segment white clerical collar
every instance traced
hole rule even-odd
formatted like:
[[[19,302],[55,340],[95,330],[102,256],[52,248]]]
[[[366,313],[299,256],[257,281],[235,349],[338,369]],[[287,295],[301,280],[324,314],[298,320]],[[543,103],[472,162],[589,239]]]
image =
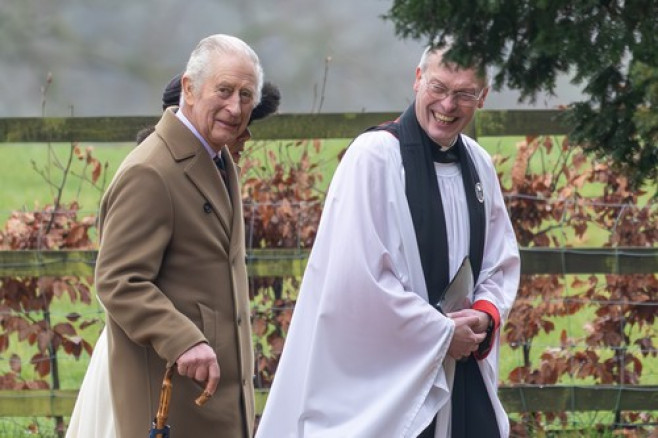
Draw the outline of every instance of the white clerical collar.
[[[456,144],[458,136],[455,136],[453,140],[451,141],[450,145],[446,147],[439,145],[442,152],[444,152],[448,150],[454,146]]]
[[[185,116],[182,110],[178,110],[175,114],[178,119],[197,137],[211,157],[212,158],[220,154],[214,151],[207,141],[203,138],[197,130],[192,124]]]

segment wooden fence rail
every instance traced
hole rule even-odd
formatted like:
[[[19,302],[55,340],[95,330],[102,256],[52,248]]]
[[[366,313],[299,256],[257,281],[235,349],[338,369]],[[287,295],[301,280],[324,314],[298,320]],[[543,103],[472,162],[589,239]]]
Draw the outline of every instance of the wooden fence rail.
[[[501,385],[499,389],[499,396],[507,412],[512,413],[544,412],[633,411],[655,410],[658,405],[658,386],[626,385],[571,386],[563,385]],[[31,390],[16,391],[2,390],[0,394],[0,417],[70,416],[79,390]],[[256,389],[256,413],[262,413],[266,402],[268,390]]]
[[[616,248],[520,248],[521,258],[522,274],[650,274],[658,272],[658,248],[618,247]],[[97,251],[26,250],[24,251],[0,251],[0,277],[13,276],[88,276],[93,274]],[[247,264],[249,275],[255,277],[265,277],[278,276],[282,277],[301,276],[306,266],[309,251],[305,249],[253,249],[247,251]]]
[[[658,406],[658,387],[638,385],[565,386],[561,385],[516,385],[499,387],[501,400],[509,412],[656,410]],[[138,130],[157,122],[158,117],[141,117],[10,118],[0,119],[0,142],[24,143],[67,142],[74,141],[108,143],[133,141]],[[658,248],[521,248],[523,274],[650,274],[658,272]],[[252,123],[253,138],[273,140],[352,138],[368,127],[396,118],[400,113],[347,113],[343,114],[282,114]],[[96,257],[96,251],[0,251],[0,276],[58,276],[63,275],[86,276],[92,275]],[[571,129],[560,120],[560,111],[548,110],[495,111],[483,110],[478,112],[466,132],[473,137],[496,136],[567,135]],[[41,390],[37,391],[0,391],[0,417],[69,416],[75,402],[77,390]],[[247,261],[250,276],[302,276],[309,252],[303,249],[253,249],[248,251]],[[257,390],[257,411],[262,412],[267,394],[267,390]]]
[[[134,141],[136,132],[142,128],[157,123],[158,117],[136,116],[134,117],[82,117],[60,118],[0,118],[0,142],[67,142],[76,141],[99,142],[123,142]],[[255,138],[272,140],[283,139],[308,139],[353,138],[367,128],[398,117],[399,113],[334,113],[312,114],[280,114],[261,120],[255,121],[250,127]],[[477,112],[466,132],[473,137],[492,136],[557,135],[566,134],[571,130],[559,117],[562,112],[555,110],[509,110],[505,111],[484,110]]]

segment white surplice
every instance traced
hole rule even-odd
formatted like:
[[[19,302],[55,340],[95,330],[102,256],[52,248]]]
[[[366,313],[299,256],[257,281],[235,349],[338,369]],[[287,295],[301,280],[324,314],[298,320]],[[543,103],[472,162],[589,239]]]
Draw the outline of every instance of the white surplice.
[[[106,329],[104,327],[95,345],[94,350],[78,394],[72,415],[67,429],[66,438],[115,438],[116,434],[114,422],[114,416],[110,394],[109,375],[109,364],[108,343]]]
[[[450,389],[454,372],[454,361],[446,355],[455,325],[427,303],[427,293],[411,216],[405,194],[404,173],[397,139],[384,130],[362,134],[352,143],[335,173],[327,195],[317,235],[306,269],[284,349],[256,436],[260,438],[415,437],[424,430],[438,412],[436,437],[447,438],[450,428]],[[486,237],[482,269],[471,301],[488,300],[499,310],[502,324],[516,296],[520,269],[518,250],[513,230],[507,214],[494,167],[488,154],[470,138],[462,138],[472,156],[483,187],[486,218]],[[450,277],[454,275],[468,248],[469,223],[463,185],[458,164],[436,164],[436,168],[445,212],[450,252]],[[498,342],[487,358],[478,362],[497,417],[502,438],[509,435],[508,419],[497,397]]]

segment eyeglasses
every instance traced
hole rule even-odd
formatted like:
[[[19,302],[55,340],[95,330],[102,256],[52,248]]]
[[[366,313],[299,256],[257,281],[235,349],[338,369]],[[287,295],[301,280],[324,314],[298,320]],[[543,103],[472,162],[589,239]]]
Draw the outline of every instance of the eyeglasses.
[[[442,100],[451,95],[455,97],[457,105],[465,107],[475,107],[483,96],[484,88],[480,90],[477,94],[464,91],[455,91],[450,89],[441,83],[434,81],[430,82],[425,79],[428,93],[434,98]]]

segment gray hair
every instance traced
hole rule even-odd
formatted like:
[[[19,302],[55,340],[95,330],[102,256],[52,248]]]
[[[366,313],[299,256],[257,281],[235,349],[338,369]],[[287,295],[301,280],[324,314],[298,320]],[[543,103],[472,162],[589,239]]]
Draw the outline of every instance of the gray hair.
[[[419,62],[418,67],[422,73],[426,73],[429,63],[430,56],[437,55],[443,63],[443,55],[451,48],[447,45],[442,47],[431,45],[425,48]],[[484,66],[480,66],[476,65],[471,66],[476,70],[478,78],[480,78],[486,87],[490,87],[490,75],[487,68]]]
[[[199,87],[207,77],[209,72],[207,67],[211,59],[211,55],[234,55],[245,56],[253,63],[257,79],[253,104],[254,108],[260,102],[263,83],[263,70],[257,55],[250,46],[240,39],[233,36],[222,34],[214,34],[201,40],[191,54],[186,67],[185,74],[189,77],[194,88],[198,90]]]

